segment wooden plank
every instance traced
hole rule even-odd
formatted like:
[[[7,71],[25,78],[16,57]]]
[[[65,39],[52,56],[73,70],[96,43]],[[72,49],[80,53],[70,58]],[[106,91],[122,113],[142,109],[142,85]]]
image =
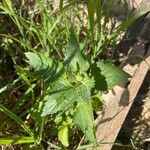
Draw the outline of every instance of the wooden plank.
[[[98,141],[104,143],[113,143],[115,140],[118,134],[127,115],[139,90],[146,75],[149,69],[150,61],[150,47],[149,49],[145,59],[137,66],[137,64],[132,65],[134,66],[131,66],[128,64],[125,65],[124,68],[127,72],[133,75],[132,79],[131,79],[130,83],[127,88],[124,88],[117,86],[114,88],[113,92],[109,92],[107,96],[107,99],[109,99],[109,102],[107,106],[106,107],[104,114],[102,118],[99,122],[97,120],[97,130],[96,134],[97,138]],[[98,149],[103,150],[111,150],[112,146],[112,144],[102,144],[100,148],[96,148]],[[135,50],[137,51],[137,48],[142,51],[145,51],[138,47],[140,47],[140,45],[135,45],[132,50],[131,53]],[[131,61],[133,60],[135,59],[131,59]],[[130,57],[133,58],[133,57],[134,56]],[[136,52],[135,54],[136,57]]]

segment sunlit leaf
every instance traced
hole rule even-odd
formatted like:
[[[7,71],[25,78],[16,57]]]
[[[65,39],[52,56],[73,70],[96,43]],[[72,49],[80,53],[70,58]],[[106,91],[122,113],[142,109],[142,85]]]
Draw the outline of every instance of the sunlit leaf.
[[[86,60],[83,58],[86,57],[82,54],[80,49],[79,46],[77,39],[73,31],[72,31],[70,35],[70,40],[69,38],[68,46],[65,56],[64,64],[69,64],[69,65],[72,69],[74,71],[78,71],[79,67],[82,71],[87,71],[89,67],[89,64],[86,58]]]
[[[101,75],[103,75],[104,76],[107,83],[107,88],[108,90],[113,88],[115,86],[123,83],[128,82],[128,78],[130,77],[129,74],[128,74],[120,68],[109,63],[98,62],[97,65],[97,67],[99,67],[101,71]]]
[[[90,141],[95,145],[96,145],[96,140],[94,130],[93,121],[94,123],[93,109],[90,102],[84,101],[82,101],[78,103],[78,107],[77,108],[74,116],[74,120],[75,124],[77,124],[81,129],[88,139]]]
[[[39,77],[43,79],[46,84],[48,84],[54,81],[60,77],[63,73],[63,65],[60,63],[56,62],[50,58],[44,55],[45,54],[38,53],[28,52],[24,54],[26,55],[26,56],[29,60],[29,64],[34,68],[35,72]]]
[[[75,101],[76,102],[83,100],[87,101],[90,100],[91,93],[91,89],[92,89],[94,85],[93,80],[87,77],[84,77],[86,78],[82,80],[82,82],[74,86],[69,83],[68,84],[65,80],[64,82],[62,81],[55,83],[54,87],[52,87],[51,91],[54,91],[51,94],[47,95],[46,100],[45,107],[44,105],[42,116],[44,116],[48,114],[53,114],[59,111],[64,111],[70,107],[72,107]]]

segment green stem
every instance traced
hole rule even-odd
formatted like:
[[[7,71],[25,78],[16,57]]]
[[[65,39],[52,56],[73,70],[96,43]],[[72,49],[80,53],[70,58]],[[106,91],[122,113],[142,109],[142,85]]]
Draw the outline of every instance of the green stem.
[[[98,141],[97,148],[101,146],[101,145],[105,145],[109,144],[110,145],[114,145],[122,147],[125,147],[132,148],[132,145],[125,145],[118,143],[104,142],[105,143],[99,142]],[[83,145],[78,147],[76,150],[83,150],[89,148],[96,147],[92,144],[87,144],[89,145]]]
[[[44,127],[44,122],[45,124],[46,117],[41,117],[41,119],[39,127],[39,131],[37,143],[39,144],[40,143],[42,139],[42,135]],[[42,110],[44,103],[45,92],[46,88],[45,89],[45,84],[43,81],[41,84],[42,89],[41,92],[41,105],[40,103],[38,104],[42,106],[40,106],[40,112],[42,112]]]

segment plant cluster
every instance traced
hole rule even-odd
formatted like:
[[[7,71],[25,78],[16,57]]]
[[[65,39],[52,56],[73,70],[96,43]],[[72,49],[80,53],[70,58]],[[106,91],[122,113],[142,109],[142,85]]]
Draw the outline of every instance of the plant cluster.
[[[2,28],[0,33],[3,58],[0,58],[0,67],[4,66],[8,59],[8,55],[11,60],[11,66],[15,69],[8,81],[5,81],[0,87],[0,94],[2,95],[0,99],[0,110],[21,126],[24,130],[14,136],[10,137],[0,138],[0,144],[11,144],[34,143],[41,144],[42,141],[45,141],[56,149],[67,148],[71,142],[70,140],[77,128],[83,132],[87,140],[93,144],[93,146],[97,146],[94,124],[94,113],[98,111],[103,105],[103,101],[101,97],[102,93],[111,89],[116,85],[128,81],[129,75],[121,69],[113,64],[111,60],[107,61],[101,60],[99,55],[109,48],[111,48],[113,54],[119,35],[135,21],[139,17],[148,11],[138,13],[124,21],[119,25],[111,29],[108,26],[112,10],[118,0],[113,0],[105,1],[97,0],[77,1],[79,0],[58,1],[59,6],[54,12],[52,8],[52,1],[45,1],[35,0],[33,4],[27,5],[23,0],[19,9],[13,4],[11,0],[3,0],[0,4],[0,16],[9,21],[13,30],[7,32],[7,27]],[[22,91],[20,96],[19,96],[14,108],[10,110],[5,105],[9,104],[4,102],[3,98],[7,98],[8,92],[13,88],[21,87]],[[45,130],[55,130],[61,144],[57,146],[49,142],[52,137],[47,135]],[[83,25],[81,21],[80,12],[80,5],[85,6],[87,20],[87,24]],[[0,76],[4,77],[4,73],[8,71],[6,66],[0,72]],[[18,111],[26,104],[25,110],[19,114]],[[47,127],[50,121],[50,128]],[[26,9],[26,5],[31,7]]]

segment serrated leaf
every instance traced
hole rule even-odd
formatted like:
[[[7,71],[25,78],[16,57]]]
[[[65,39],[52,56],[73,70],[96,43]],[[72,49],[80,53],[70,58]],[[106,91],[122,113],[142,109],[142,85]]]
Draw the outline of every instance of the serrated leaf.
[[[125,82],[128,82],[128,78],[131,76],[128,74],[120,68],[109,63],[98,62],[97,65],[97,67],[99,67],[101,71],[101,75],[103,75],[104,76],[107,83],[107,88],[108,90],[113,88],[115,86],[121,84]]]
[[[81,129],[88,139],[90,141],[95,145],[96,145],[96,140],[94,130],[94,121],[93,110],[90,102],[84,101],[80,101],[82,102],[79,102],[74,115],[74,120],[75,124],[77,124]]]
[[[80,49],[79,46],[77,39],[73,31],[71,31],[70,38],[69,43],[68,41],[68,46],[65,56],[64,64],[69,64],[69,65],[72,69],[74,71],[78,71],[78,67],[83,71],[87,71],[89,67],[89,63],[85,60],[83,54],[82,54]]]
[[[25,54],[28,59],[29,59],[29,63],[33,68],[35,71],[35,72],[39,77],[43,79],[46,84],[48,84],[54,81],[62,74],[63,74],[63,65],[60,63],[56,63],[55,61],[48,57],[43,54],[39,53],[28,52],[26,53]]]
[[[60,90],[60,92],[71,88],[72,86],[70,82],[65,78],[62,77],[53,83],[51,85],[49,91],[50,89],[50,93],[58,93]]]
[[[74,102],[78,100],[78,97],[76,91],[74,94],[74,89],[71,87],[72,88],[68,89],[52,94],[49,96],[48,96],[46,104],[45,102],[45,107],[44,105],[42,116],[44,116],[48,114],[53,114],[57,112],[62,110],[64,111],[68,108],[72,106]]]
[[[52,86],[51,91],[52,93],[47,96],[46,99],[47,100],[44,106],[42,116],[46,116],[45,115],[57,113],[59,111],[64,111],[70,107],[72,107],[74,103],[75,102],[83,100],[87,101],[90,100],[91,94],[91,89],[92,89],[94,85],[93,80],[87,77],[85,77],[81,83],[78,84],[80,85],[74,85],[74,86],[69,83],[67,82],[69,81],[57,81],[53,87]]]
[[[69,146],[69,139],[68,130],[69,130],[67,125],[63,126],[59,129],[58,135],[58,138],[61,142],[63,145],[64,146],[66,147]]]
[[[85,100],[86,101],[91,99],[91,89],[93,88],[95,84],[94,79],[92,79],[87,76],[85,76],[81,81],[82,84],[77,88],[77,91],[82,100]]]

